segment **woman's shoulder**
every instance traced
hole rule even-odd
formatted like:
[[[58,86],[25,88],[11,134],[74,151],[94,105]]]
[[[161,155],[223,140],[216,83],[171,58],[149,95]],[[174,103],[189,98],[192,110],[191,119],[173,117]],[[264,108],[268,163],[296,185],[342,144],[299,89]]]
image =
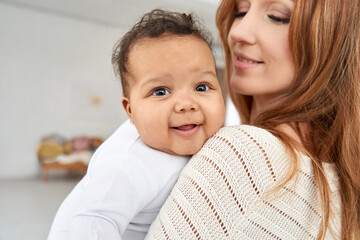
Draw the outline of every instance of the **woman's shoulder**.
[[[282,142],[276,137],[268,131],[264,129],[257,127],[249,125],[238,125],[232,126],[224,127],[220,129],[207,141],[206,145],[223,145],[236,146],[237,150],[249,151],[253,150],[262,152],[266,151],[275,152],[281,153],[281,154],[285,152],[285,148]]]
[[[248,125],[237,125],[239,126],[223,127],[207,141],[199,152],[192,157],[185,171],[192,169],[198,170],[203,169],[208,172],[214,171],[221,171],[223,175],[230,180],[236,182],[240,179],[250,179],[250,182],[256,182],[259,189],[269,189],[275,186],[276,182],[284,177],[288,170],[291,162],[288,155],[285,147],[279,139],[264,129]]]
[[[262,138],[269,138],[273,140],[278,139],[268,131],[262,128],[250,125],[241,124],[241,125],[228,126],[220,128],[217,133],[217,134],[221,135],[234,134],[250,136],[254,137],[256,136]]]
[[[247,178],[250,176],[258,181],[267,182],[273,184],[273,182],[282,177],[289,165],[287,153],[285,148],[281,141],[269,132],[263,129],[257,127],[246,125],[237,125],[239,126],[223,127],[206,142],[202,148],[197,154],[193,156],[187,167],[187,168],[202,169],[208,170],[214,167],[218,172],[220,169],[225,177],[237,179]],[[269,187],[266,183],[264,187]]]

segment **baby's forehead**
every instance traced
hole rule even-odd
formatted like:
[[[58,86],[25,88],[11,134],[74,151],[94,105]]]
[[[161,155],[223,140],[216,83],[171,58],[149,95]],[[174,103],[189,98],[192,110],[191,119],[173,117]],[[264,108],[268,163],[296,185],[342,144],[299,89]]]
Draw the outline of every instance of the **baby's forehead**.
[[[138,64],[138,60],[140,60],[150,56],[146,54],[150,52],[154,55],[151,56],[150,55],[151,61],[157,61],[160,63],[166,63],[164,59],[160,56],[166,55],[170,52],[175,54],[176,49],[188,50],[196,48],[206,49],[205,52],[201,52],[201,56],[208,58],[210,55],[213,60],[215,65],[215,59],[213,55],[212,51],[208,43],[203,39],[195,35],[191,34],[181,35],[167,33],[157,37],[144,37],[137,40],[131,45],[129,49],[129,53],[127,59],[128,70],[130,73],[134,71],[133,67]],[[194,56],[190,50],[188,57],[191,60]],[[147,62],[142,64],[147,65]],[[174,56],[175,59],[178,56]]]
[[[195,40],[198,42],[202,42],[202,43],[207,45],[211,51],[211,48],[207,42],[203,39],[193,34],[182,34],[184,35],[169,33],[164,33],[161,35],[156,37],[152,37],[146,36],[142,37],[140,36],[137,40],[132,43],[130,49],[129,53],[131,54],[131,53],[135,47],[141,46],[146,48],[147,46],[150,47],[154,45],[158,45],[160,46],[165,42],[170,42],[182,40]]]

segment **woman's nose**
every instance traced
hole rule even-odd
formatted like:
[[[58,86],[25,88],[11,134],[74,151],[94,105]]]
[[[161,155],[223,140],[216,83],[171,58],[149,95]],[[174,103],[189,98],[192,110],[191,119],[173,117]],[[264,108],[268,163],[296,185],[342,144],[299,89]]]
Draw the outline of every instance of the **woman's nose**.
[[[183,112],[194,111],[198,110],[199,107],[197,102],[194,97],[190,96],[183,95],[178,97],[175,103],[175,112],[179,113]]]
[[[251,45],[256,43],[256,31],[260,31],[257,28],[255,19],[251,14],[249,11],[246,15],[240,18],[235,18],[228,35],[228,40],[230,45],[231,42],[237,42],[245,44],[249,44]]]

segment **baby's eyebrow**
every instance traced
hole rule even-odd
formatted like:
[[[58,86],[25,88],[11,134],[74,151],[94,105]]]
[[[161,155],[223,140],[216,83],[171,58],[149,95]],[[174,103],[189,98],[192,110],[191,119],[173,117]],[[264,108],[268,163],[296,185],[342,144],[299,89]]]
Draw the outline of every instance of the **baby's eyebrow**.
[[[189,70],[190,73],[203,73],[216,74],[216,70],[215,67],[213,68],[206,66],[196,66],[198,67],[194,67]]]
[[[169,82],[170,77],[168,76],[152,76],[147,79],[146,80],[142,85],[142,87],[145,87],[149,85],[151,86],[154,85],[164,85]]]
[[[199,70],[193,72],[203,75],[211,75],[215,77],[217,77],[216,71],[215,70],[211,70],[205,69],[206,70],[197,69]]]
[[[216,76],[216,71],[212,71],[208,70],[207,71],[203,71],[204,74],[208,74]]]

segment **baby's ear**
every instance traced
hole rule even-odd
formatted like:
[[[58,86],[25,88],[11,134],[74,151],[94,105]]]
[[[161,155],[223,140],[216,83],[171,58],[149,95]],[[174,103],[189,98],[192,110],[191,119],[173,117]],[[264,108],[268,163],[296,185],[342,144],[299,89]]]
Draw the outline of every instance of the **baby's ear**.
[[[131,111],[130,100],[126,97],[123,96],[122,99],[122,105],[128,117],[131,119]]]

